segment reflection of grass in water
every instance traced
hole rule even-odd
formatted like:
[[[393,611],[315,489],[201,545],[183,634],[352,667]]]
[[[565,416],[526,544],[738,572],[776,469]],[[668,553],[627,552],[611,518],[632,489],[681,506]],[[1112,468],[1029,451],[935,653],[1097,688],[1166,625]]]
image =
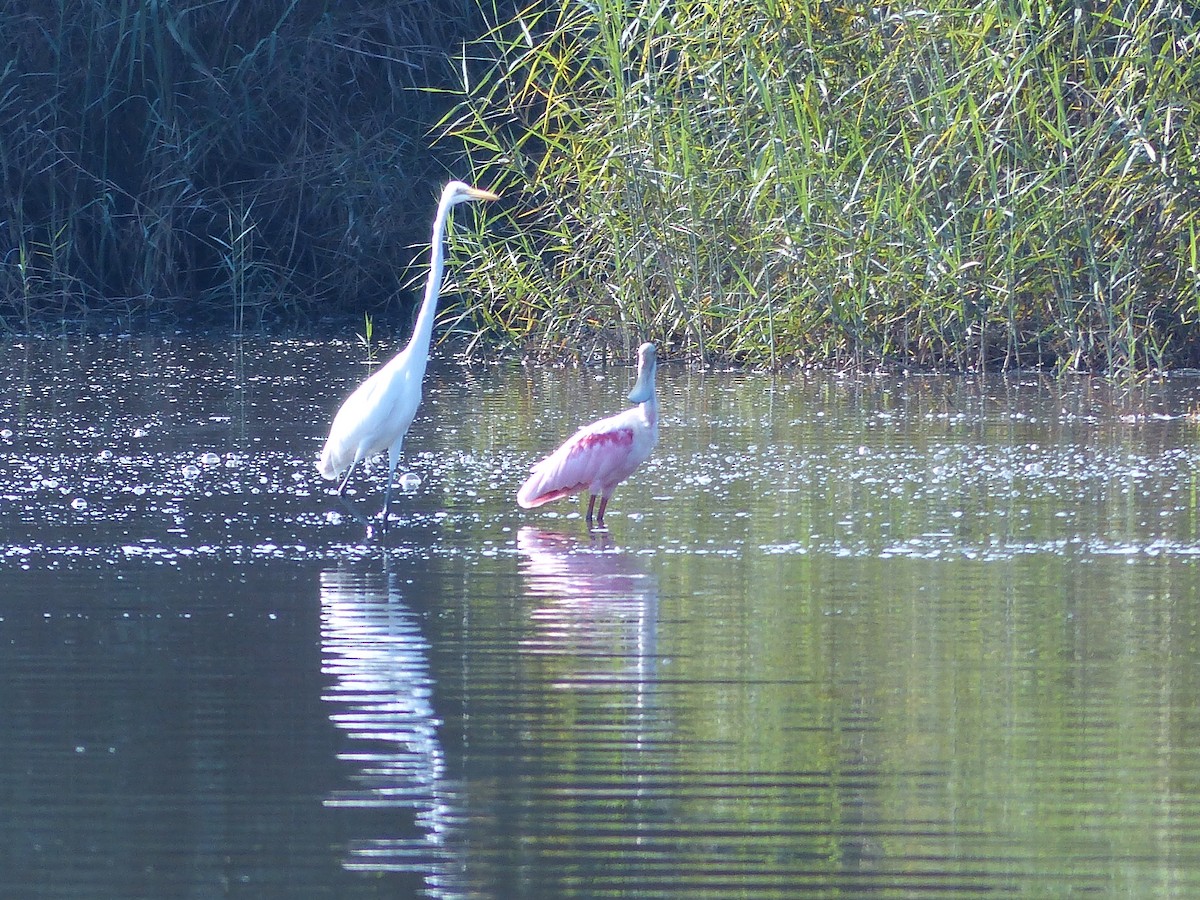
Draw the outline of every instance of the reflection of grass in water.
[[[1029,3],[962,5],[939,0],[910,11],[852,5],[604,1],[531,8],[494,30],[476,50],[490,67],[463,67],[473,78],[446,129],[476,153],[479,179],[525,201],[506,238],[490,232],[461,271],[488,301],[474,311],[474,328],[543,349],[633,347],[640,333],[653,333],[700,356],[814,360],[863,366],[890,361],[968,369],[1052,364],[1062,369],[1132,370],[1195,362],[1196,295],[1200,287],[1200,172],[1196,165],[1200,36],[1180,8],[1133,4],[1118,10],[1050,9]]]

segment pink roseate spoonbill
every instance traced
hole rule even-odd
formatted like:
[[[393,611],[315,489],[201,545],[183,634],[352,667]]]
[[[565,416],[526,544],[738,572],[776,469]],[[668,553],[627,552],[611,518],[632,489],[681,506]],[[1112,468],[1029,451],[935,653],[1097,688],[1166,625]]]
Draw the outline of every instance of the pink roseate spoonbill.
[[[343,403],[334,418],[317,467],[323,478],[331,480],[345,472],[337,492],[342,496],[357,463],[386,450],[388,454],[388,477],[382,513],[382,527],[386,529],[395,471],[401,456],[403,442],[421,401],[422,382],[428,359],[432,332],[444,269],[444,235],[448,217],[454,205],[467,201],[500,199],[496,194],[452,180],[443,189],[432,228],[430,268],[423,301],[418,314],[413,334],[405,348],[357,387]]]
[[[603,528],[607,504],[616,486],[632,474],[650,455],[658,439],[658,411],[655,391],[656,349],[653,343],[644,343],[639,347],[637,380],[627,399],[636,407],[582,427],[553,453],[536,464],[517,494],[518,505],[527,509],[537,507],[563,497],[587,490],[590,495],[586,522],[591,528],[597,496],[600,500],[596,524]]]

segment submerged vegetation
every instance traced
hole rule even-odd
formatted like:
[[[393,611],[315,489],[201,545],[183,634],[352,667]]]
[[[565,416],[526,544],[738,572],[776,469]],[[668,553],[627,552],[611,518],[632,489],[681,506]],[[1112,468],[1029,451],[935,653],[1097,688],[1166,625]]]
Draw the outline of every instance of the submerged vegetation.
[[[348,322],[379,314],[421,276],[435,187],[449,168],[505,195],[482,228],[457,229],[455,274],[471,300],[448,314],[475,340],[548,353],[630,351],[644,335],[660,340],[669,354],[770,364],[905,365],[975,370],[1026,365],[1120,373],[1200,363],[1200,14],[1182,2],[1056,3],[1021,0],[837,5],[803,0],[542,0],[520,13],[494,5],[312,0],[62,4],[0,0],[0,38],[11,51],[0,69],[0,328],[27,330],[47,321],[103,314],[207,321],[235,331],[337,316]]]
[[[468,48],[462,101],[446,128],[469,149],[479,178],[513,197],[511,227],[471,248],[465,277],[480,298],[473,326],[534,348],[626,346],[650,333],[695,356],[773,362],[796,360],[863,366],[898,364],[975,370],[1033,365],[1114,372],[1200,364],[1200,14],[1177,2],[1055,3],[1021,0],[837,5],[803,0],[598,0],[533,6]]]

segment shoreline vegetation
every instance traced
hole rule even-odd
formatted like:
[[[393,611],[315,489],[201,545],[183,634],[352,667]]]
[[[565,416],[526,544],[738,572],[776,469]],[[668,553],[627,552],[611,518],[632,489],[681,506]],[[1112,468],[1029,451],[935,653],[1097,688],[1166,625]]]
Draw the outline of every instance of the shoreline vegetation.
[[[452,102],[442,91],[454,83],[452,49],[483,32],[486,19],[470,0],[457,6],[372,0],[278,0],[191,2],[0,0],[0,43],[9,50],[0,72],[0,330],[42,329],[62,320],[101,320],[154,325],[197,324],[238,333],[316,323],[331,318],[362,322],[366,312],[382,323],[412,304],[413,263],[428,261],[429,226],[450,156],[431,149],[428,132]]]
[[[364,320],[404,332],[426,270],[429,210],[447,172],[502,194],[501,203],[457,217],[449,265],[461,297],[443,304],[440,328],[475,353],[509,349],[550,357],[627,355],[648,336],[670,356],[725,363],[969,371],[1037,368],[1119,375],[1200,366],[1200,12],[1181,2],[827,4],[800,0],[576,0],[517,7],[282,0],[253,4],[133,4],[104,0],[72,6],[0,0],[0,36],[14,51],[0,73],[0,327],[11,333],[99,315],[129,322],[178,321],[241,332]]]

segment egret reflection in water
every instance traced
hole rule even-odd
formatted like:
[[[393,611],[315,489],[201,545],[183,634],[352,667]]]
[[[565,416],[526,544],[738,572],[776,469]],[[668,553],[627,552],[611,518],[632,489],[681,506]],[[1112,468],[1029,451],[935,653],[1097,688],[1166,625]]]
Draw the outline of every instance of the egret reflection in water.
[[[336,569],[321,573],[322,641],[323,673],[332,680],[323,698],[330,706],[330,719],[349,741],[337,758],[353,767],[347,786],[326,797],[327,808],[411,811],[413,825],[407,829],[405,818],[395,817],[397,834],[366,836],[348,845],[343,866],[351,870],[413,872],[422,875],[427,893],[435,897],[461,896],[462,866],[456,851],[458,797],[446,778],[446,762],[438,731],[440,723],[432,703],[433,680],[429,664],[429,644],[423,635],[420,620],[404,599],[400,580],[394,572],[365,573]]]

